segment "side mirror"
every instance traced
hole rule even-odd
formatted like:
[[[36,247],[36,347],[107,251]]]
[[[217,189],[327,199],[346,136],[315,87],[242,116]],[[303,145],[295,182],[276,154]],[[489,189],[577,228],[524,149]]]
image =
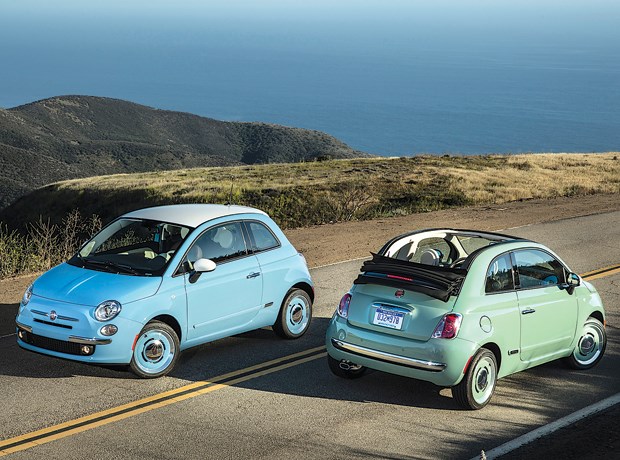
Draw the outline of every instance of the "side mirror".
[[[210,272],[216,269],[216,263],[213,261],[209,259],[203,258],[199,258],[194,264],[194,271],[202,273],[205,272]]]
[[[189,279],[190,283],[195,283],[199,278],[202,273],[214,271],[216,268],[216,263],[209,259],[201,258],[194,262],[192,271],[190,274]]]
[[[567,274],[566,282],[565,284],[567,292],[572,295],[576,287],[578,287],[581,283],[580,277],[575,273],[571,272]]]

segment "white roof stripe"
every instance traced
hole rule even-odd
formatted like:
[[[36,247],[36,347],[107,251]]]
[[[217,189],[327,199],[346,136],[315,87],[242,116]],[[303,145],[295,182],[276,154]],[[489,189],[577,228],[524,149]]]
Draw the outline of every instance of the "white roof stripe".
[[[250,213],[257,214],[268,215],[262,211],[251,207],[232,205],[208,204],[180,204],[178,205],[172,205],[152,207],[134,211],[124,215],[121,217],[157,220],[192,227],[196,227],[207,221],[214,219],[231,215]]]

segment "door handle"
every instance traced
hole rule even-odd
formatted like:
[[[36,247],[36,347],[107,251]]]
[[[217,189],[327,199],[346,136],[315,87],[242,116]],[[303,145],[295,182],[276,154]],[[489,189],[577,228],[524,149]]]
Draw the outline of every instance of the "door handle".
[[[533,309],[526,309],[521,312],[524,315],[533,313],[537,310]]]
[[[253,272],[255,273],[251,273],[246,276],[247,279],[250,279],[255,278],[261,275],[260,272]]]

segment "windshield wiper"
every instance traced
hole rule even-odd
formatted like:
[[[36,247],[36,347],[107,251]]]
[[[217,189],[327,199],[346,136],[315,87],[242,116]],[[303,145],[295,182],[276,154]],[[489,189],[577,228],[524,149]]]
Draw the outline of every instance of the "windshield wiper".
[[[132,274],[137,275],[141,275],[138,271],[134,269],[130,266],[109,261],[102,261],[91,259],[85,258],[80,259],[85,263],[102,266],[106,268],[110,271],[118,272],[119,270],[123,272]]]

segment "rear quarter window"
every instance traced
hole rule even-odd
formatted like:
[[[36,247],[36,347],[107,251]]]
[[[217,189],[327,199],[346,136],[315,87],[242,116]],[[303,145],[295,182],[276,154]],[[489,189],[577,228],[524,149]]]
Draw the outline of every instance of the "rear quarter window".
[[[514,289],[514,283],[511,259],[508,253],[500,256],[493,260],[489,266],[487,273],[485,285],[485,293],[491,293],[508,291]]]
[[[251,221],[253,222],[248,222],[248,228],[253,237],[253,251],[262,251],[274,248],[280,246],[280,242],[272,232],[272,231],[263,224],[259,222]]]

